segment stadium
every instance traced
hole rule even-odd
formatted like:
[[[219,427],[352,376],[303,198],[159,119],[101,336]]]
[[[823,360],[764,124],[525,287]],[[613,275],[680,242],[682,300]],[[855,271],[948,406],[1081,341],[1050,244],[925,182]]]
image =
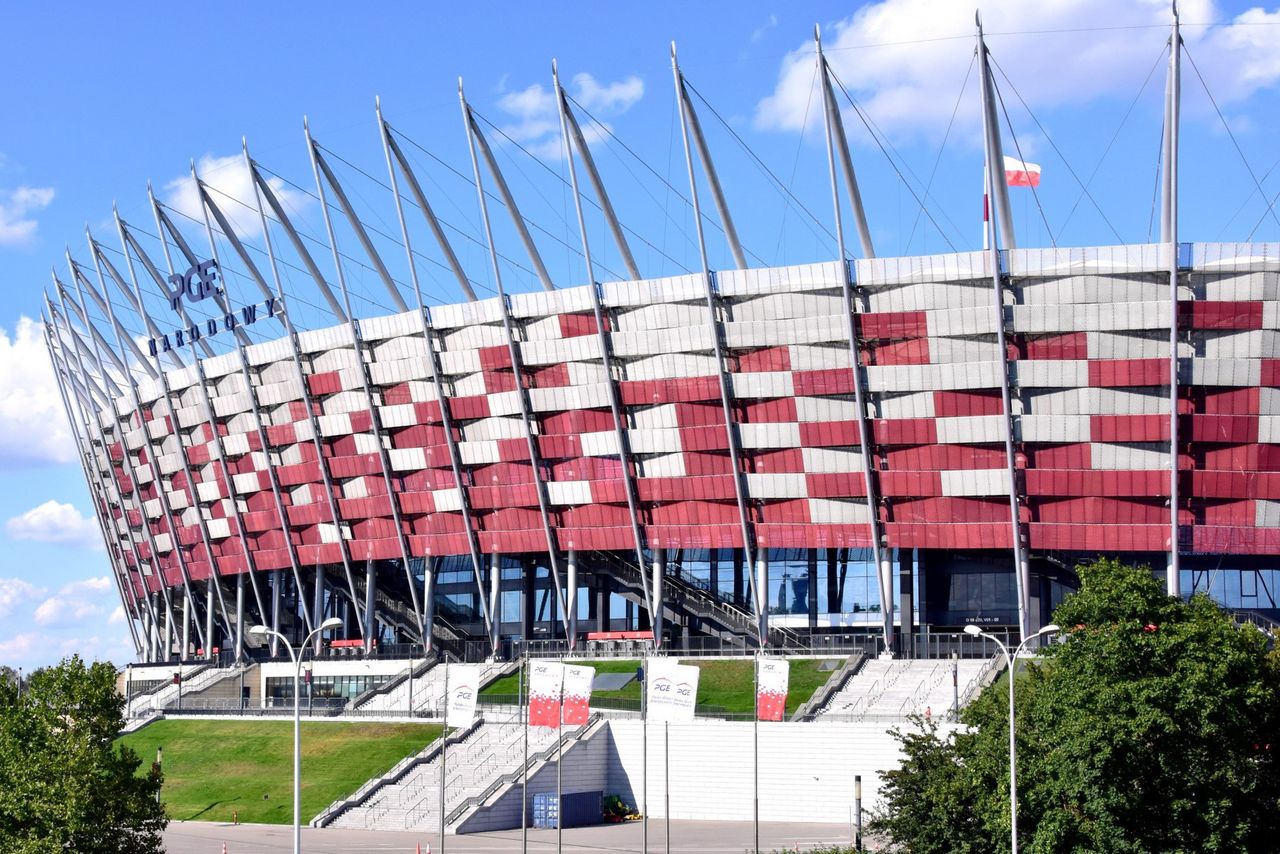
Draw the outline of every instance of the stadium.
[[[307,134],[307,150],[327,239],[309,242],[296,225],[273,174],[243,151],[252,197],[227,200],[192,170],[204,222],[186,222],[149,192],[146,225],[115,217],[112,238],[95,235],[56,269],[46,303],[46,338],[140,662],[273,655],[246,627],[263,623],[298,642],[327,617],[344,621],[324,638],[331,653],[387,654],[421,645],[469,661],[602,639],[646,639],[658,648],[812,650],[859,642],[911,656],[917,645],[971,623],[1027,637],[1076,584],[1074,565],[1099,554],[1149,564],[1178,596],[1205,589],[1228,606],[1274,616],[1280,543],[1280,245],[1181,242],[1177,226],[1177,133],[1165,133],[1159,243],[1073,248],[1019,248],[1007,191],[1016,175],[989,168],[985,249],[912,257],[875,256],[833,82],[819,48],[816,60],[824,111],[835,230],[829,257],[772,269],[747,264],[692,98],[672,53],[683,151],[702,267],[674,277],[643,277],[568,96],[555,88],[589,283],[553,282],[480,122],[459,92],[495,296],[478,298],[398,132],[377,112],[389,192],[382,215],[397,221],[402,259],[386,258],[339,177],[335,155]],[[507,292],[491,222],[503,216],[541,290]],[[598,282],[581,209],[589,194],[627,275]],[[979,37],[986,163],[1007,165],[985,49]],[[467,301],[431,305],[429,274],[415,246],[431,245]],[[735,265],[712,270],[703,226],[713,211]],[[347,278],[356,258],[388,311],[354,299]],[[261,231],[246,235],[242,208],[251,208]],[[1165,111],[1177,128],[1177,86]],[[859,245],[846,247],[844,216]]]

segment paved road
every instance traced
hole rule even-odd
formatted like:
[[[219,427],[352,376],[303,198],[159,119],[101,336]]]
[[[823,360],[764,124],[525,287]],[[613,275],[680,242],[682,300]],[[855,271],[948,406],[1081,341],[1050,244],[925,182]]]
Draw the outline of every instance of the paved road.
[[[168,854],[220,854],[225,842],[228,854],[279,854],[292,851],[292,833],[288,825],[233,825],[199,822],[172,822],[164,835]],[[303,828],[302,847],[307,854],[346,854],[350,852],[394,852],[413,854],[418,844],[435,854],[441,854],[438,834]],[[753,828],[751,822],[673,821],[671,825],[671,851],[687,854],[743,854],[754,847]],[[641,851],[642,829],[639,823],[566,829],[563,835],[563,848],[571,854],[623,854]],[[804,849],[825,843],[848,843],[850,838],[847,824],[810,824],[764,823],[760,824],[760,847],[761,851]],[[507,854],[521,851],[521,830],[448,836],[445,841],[448,854]],[[529,849],[537,854],[554,854],[557,839],[555,830],[529,830]],[[649,823],[649,851],[665,852],[665,823],[657,818]]]

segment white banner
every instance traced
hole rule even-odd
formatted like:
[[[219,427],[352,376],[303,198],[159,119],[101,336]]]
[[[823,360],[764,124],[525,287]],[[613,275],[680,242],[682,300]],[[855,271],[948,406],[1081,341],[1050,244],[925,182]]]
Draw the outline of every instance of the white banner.
[[[529,663],[528,692],[528,725],[556,728],[560,725],[560,706],[565,667],[560,662],[534,659]]]
[[[480,665],[468,665],[464,664],[454,665],[445,664],[448,693],[446,704],[446,725],[461,728],[469,727],[475,719],[481,669]]]
[[[782,658],[760,657],[757,661],[757,715],[759,720],[772,721],[782,721],[785,717],[785,709],[789,683],[789,660]]]
[[[573,665],[565,665],[564,670],[561,721],[567,725],[585,725],[589,717],[589,708],[595,673],[595,669],[587,666]]]
[[[699,673],[699,668],[691,665],[680,665],[675,660],[664,658],[650,658],[645,661],[646,712],[648,720],[684,723],[693,721],[695,710]]]

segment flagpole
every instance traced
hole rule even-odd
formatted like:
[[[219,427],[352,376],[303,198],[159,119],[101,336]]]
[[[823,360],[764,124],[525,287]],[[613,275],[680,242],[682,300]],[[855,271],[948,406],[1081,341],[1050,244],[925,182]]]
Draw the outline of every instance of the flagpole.
[[[565,697],[564,690],[565,673],[564,668],[564,656],[562,652],[560,663],[560,684],[558,710],[557,736],[557,759],[556,766],[557,788],[557,826],[556,849],[558,854],[562,854],[563,848],[563,823],[564,819],[562,781],[563,752],[564,704]]]
[[[527,698],[525,697],[524,674],[528,658],[526,653],[522,658],[519,669],[517,705],[523,732],[522,808],[521,815],[522,846],[521,851],[527,854],[528,848],[528,790],[529,745],[528,736],[528,717]]]
[[[641,706],[642,724],[642,753],[641,796],[642,804],[641,808],[642,818],[642,854],[648,854],[648,826],[649,814],[647,800],[647,704],[648,686],[651,680],[650,661],[644,659],[644,678],[642,686],[642,702]]]
[[[759,764],[758,741],[759,707],[759,650],[754,653],[753,668],[753,704],[754,708],[753,713],[753,815],[754,843],[753,854],[759,854],[760,850],[759,825]]]
[[[671,817],[670,812],[670,788],[669,765],[669,721],[664,721],[664,784],[665,848],[666,854],[670,854],[671,849],[670,830]]]
[[[440,835],[439,854],[445,854],[445,796],[446,786],[445,781],[447,769],[447,739],[448,733],[449,681],[448,660],[446,656],[444,668],[444,702],[441,753],[439,797],[439,831]]]

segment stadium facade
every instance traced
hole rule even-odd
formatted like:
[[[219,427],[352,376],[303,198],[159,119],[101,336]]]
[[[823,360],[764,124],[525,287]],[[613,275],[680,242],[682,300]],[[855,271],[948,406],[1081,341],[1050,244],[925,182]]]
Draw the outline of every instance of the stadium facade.
[[[840,260],[749,270],[683,80],[672,57],[703,269],[662,280],[641,277],[564,90],[555,86],[581,224],[580,170],[590,184],[631,279],[576,287],[554,287],[471,108],[462,100],[476,187],[484,167],[545,290],[505,293],[484,190],[478,193],[498,297],[477,299],[391,126],[377,116],[403,247],[425,225],[468,302],[427,307],[412,247],[399,281],[380,256],[320,145],[307,136],[333,267],[301,237],[265,170],[244,151],[262,232],[258,248],[232,227],[228,204],[192,171],[206,221],[198,240],[184,233],[172,210],[150,198],[163,256],[147,251],[139,229],[116,216],[118,249],[88,237],[88,261],[68,257],[46,306],[47,340],[138,653],[147,661],[248,650],[245,627],[262,622],[298,639],[325,616],[345,619],[333,638],[357,645],[432,642],[458,654],[511,640],[575,639],[590,631],[648,632],[667,645],[711,636],[729,644],[803,647],[813,637],[870,633],[903,650],[921,628],[940,632],[975,622],[1027,634],[1075,584],[1075,562],[1100,553],[1152,564],[1177,594],[1207,586],[1236,606],[1272,610],[1280,513],[1280,245],[1180,243],[1177,239],[1176,132],[1166,135],[1162,243],[1073,249],[1017,249],[1004,181],[988,179],[992,213],[985,250],[909,258],[875,258],[830,77],[818,50]],[[384,286],[395,311],[356,317],[334,223]],[[698,163],[738,269],[709,269],[699,201]],[[979,36],[987,163],[1004,162],[985,48]],[[306,292],[285,292],[278,240],[309,278]],[[322,303],[333,323],[301,328],[293,305]],[[841,214],[853,217],[863,257],[846,263]],[[1177,123],[1177,86],[1166,111]]]

